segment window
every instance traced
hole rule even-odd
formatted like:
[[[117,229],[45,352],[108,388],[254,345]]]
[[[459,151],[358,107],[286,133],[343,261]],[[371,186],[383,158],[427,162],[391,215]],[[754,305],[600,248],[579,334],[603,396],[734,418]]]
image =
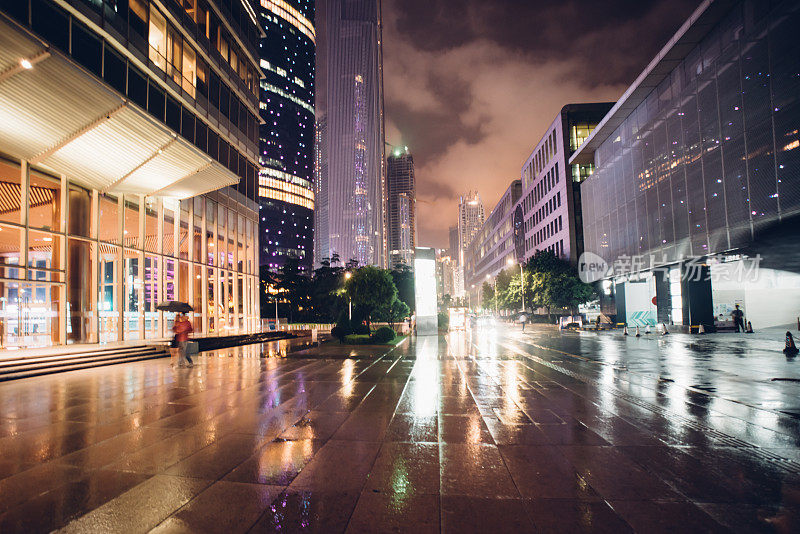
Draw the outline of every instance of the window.
[[[167,26],[165,18],[155,9],[151,7],[150,12],[149,43],[150,47],[149,58],[160,68],[165,71],[167,70]]]
[[[177,31],[170,25],[167,32],[169,73],[168,73],[176,84],[181,85],[182,81],[182,39]]]
[[[229,47],[228,42],[223,33],[222,29],[218,27],[217,38],[217,48],[223,59],[227,62],[229,59]]]
[[[190,96],[195,97],[195,88],[197,84],[196,54],[192,48],[188,46],[184,46],[183,49],[182,74],[182,87]]]

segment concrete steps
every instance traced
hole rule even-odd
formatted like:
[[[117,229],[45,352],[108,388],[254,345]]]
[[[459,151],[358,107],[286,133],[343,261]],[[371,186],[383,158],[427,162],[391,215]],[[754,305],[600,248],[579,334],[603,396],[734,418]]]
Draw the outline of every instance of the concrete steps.
[[[0,360],[0,381],[5,381],[75,370],[167,357],[169,353],[166,347],[140,345],[136,346],[102,348],[98,347],[84,350],[47,356],[13,358]]]

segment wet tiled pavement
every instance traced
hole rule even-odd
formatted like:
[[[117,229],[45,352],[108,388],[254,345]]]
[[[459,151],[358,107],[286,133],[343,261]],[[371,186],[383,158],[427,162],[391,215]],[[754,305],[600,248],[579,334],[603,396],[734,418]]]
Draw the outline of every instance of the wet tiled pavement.
[[[788,406],[791,389],[768,381],[758,386],[779,406],[742,403],[736,392],[752,395],[753,385],[736,388],[736,365],[717,352],[690,365],[693,349],[675,350],[675,366],[639,346],[588,335],[525,334],[503,327],[465,335],[412,339],[395,348],[360,350],[348,358],[341,347],[305,352],[286,354],[286,344],[238,348],[202,355],[193,369],[171,369],[165,360],[147,361],[0,384],[0,532],[247,532],[799,532],[800,526],[800,432]],[[723,395],[704,394],[682,380],[708,363],[727,371],[715,380]],[[796,372],[789,361],[781,373]]]

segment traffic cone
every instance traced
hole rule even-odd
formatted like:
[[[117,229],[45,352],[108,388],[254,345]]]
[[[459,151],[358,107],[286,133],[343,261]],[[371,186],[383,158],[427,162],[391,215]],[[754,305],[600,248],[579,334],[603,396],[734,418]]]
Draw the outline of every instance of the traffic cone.
[[[623,334],[624,336],[628,336],[629,335],[628,328],[627,324],[625,324],[623,330]]]
[[[638,325],[637,324],[635,337],[640,337],[640,329]]]
[[[745,333],[751,334],[754,333],[752,326],[752,324],[749,320],[747,323],[747,327],[745,331]]]
[[[651,333],[651,329],[649,323],[647,326],[646,324],[645,334],[649,334]]]
[[[664,335],[668,335],[669,333],[666,323],[662,323],[663,330],[661,335],[664,336]]]
[[[790,331],[786,331],[785,347],[783,351],[786,355],[794,356],[798,354],[798,349],[795,344],[793,337]]]
[[[698,334],[702,334],[701,335],[706,333],[705,330],[704,325],[702,324],[700,324],[698,328]]]

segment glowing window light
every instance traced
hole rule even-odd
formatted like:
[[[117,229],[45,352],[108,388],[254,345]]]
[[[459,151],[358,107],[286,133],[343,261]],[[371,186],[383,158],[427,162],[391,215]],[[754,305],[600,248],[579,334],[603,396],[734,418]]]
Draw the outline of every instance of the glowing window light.
[[[293,26],[315,43],[315,29],[313,24],[295,8],[283,0],[261,0],[261,6],[270,11]]]

